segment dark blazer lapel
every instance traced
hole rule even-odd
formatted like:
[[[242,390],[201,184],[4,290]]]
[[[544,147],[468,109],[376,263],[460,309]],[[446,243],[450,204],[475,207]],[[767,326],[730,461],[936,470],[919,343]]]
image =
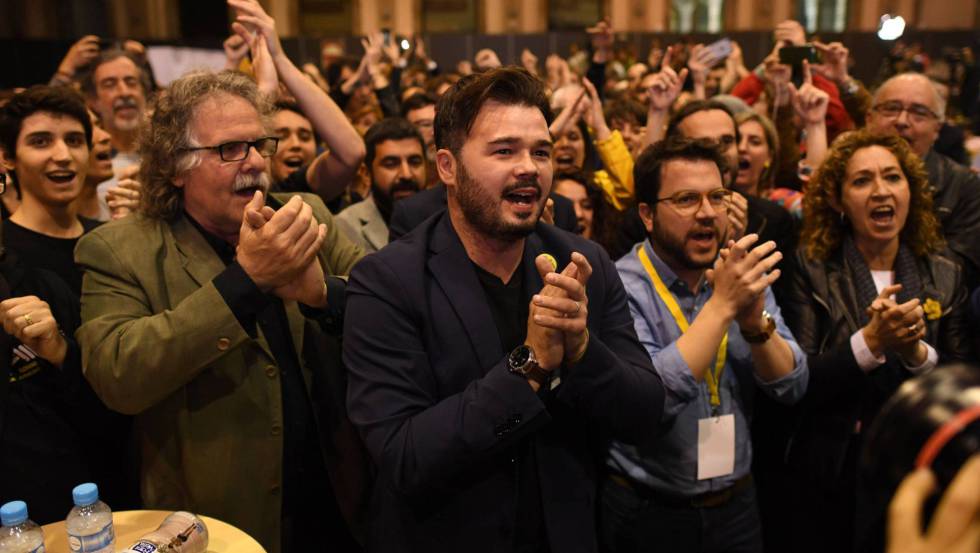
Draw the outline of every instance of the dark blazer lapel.
[[[503,354],[501,350],[499,336],[481,285],[470,260],[458,236],[452,226],[447,213],[434,227],[429,246],[430,255],[427,266],[446,296],[468,336],[482,368],[489,369],[500,360]]]

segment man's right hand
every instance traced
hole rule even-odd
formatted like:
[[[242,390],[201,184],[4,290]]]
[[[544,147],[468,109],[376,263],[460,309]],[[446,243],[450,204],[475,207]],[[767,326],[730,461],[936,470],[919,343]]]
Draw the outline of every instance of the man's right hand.
[[[72,45],[59,65],[58,69],[58,73],[71,77],[75,76],[78,70],[85,66],[97,57],[100,51],[99,41],[99,37],[94,35],[86,35]]]
[[[261,290],[267,292],[284,285],[299,277],[315,259],[316,253],[325,236],[325,226],[318,224],[312,214],[312,208],[298,196],[293,197],[260,227],[256,228],[257,217],[252,212],[264,213],[264,194],[257,191],[245,209],[237,249],[237,262]]]
[[[674,50],[673,46],[668,48],[662,60],[660,72],[657,73],[649,91],[649,111],[667,112],[680,93],[689,71],[686,67],[678,73],[670,66],[672,54]]]

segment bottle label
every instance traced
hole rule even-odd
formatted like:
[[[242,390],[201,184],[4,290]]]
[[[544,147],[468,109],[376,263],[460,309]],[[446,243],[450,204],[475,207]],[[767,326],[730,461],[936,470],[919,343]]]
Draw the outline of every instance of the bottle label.
[[[140,541],[132,545],[122,553],[156,553],[158,550],[158,546],[150,541],[141,540]]]
[[[112,545],[115,539],[113,525],[111,521],[99,531],[89,535],[80,536],[69,534],[69,547],[73,553],[113,553],[113,549]]]

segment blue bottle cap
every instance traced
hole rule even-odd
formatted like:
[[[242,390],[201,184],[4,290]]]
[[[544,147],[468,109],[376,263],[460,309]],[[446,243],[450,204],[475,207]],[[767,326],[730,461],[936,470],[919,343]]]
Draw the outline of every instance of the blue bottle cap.
[[[0,507],[0,522],[4,526],[10,527],[18,525],[27,520],[28,516],[27,506],[25,502],[17,500],[9,502]]]
[[[93,483],[86,483],[78,485],[74,488],[72,493],[74,504],[77,506],[86,506],[95,503],[99,498],[97,485]]]

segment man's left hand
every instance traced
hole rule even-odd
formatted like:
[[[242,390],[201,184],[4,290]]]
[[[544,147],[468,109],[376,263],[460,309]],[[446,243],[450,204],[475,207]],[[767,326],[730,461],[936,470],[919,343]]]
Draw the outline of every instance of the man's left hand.
[[[564,362],[575,363],[584,355],[588,342],[587,322],[588,308],[588,298],[586,292],[586,285],[592,273],[592,268],[585,256],[577,252],[571,254],[571,262],[562,273],[552,272],[545,276],[545,285],[540,293],[534,297],[532,305],[549,309],[558,314],[558,316],[543,313],[533,316],[534,322],[544,327],[560,331],[564,334],[565,348]]]

